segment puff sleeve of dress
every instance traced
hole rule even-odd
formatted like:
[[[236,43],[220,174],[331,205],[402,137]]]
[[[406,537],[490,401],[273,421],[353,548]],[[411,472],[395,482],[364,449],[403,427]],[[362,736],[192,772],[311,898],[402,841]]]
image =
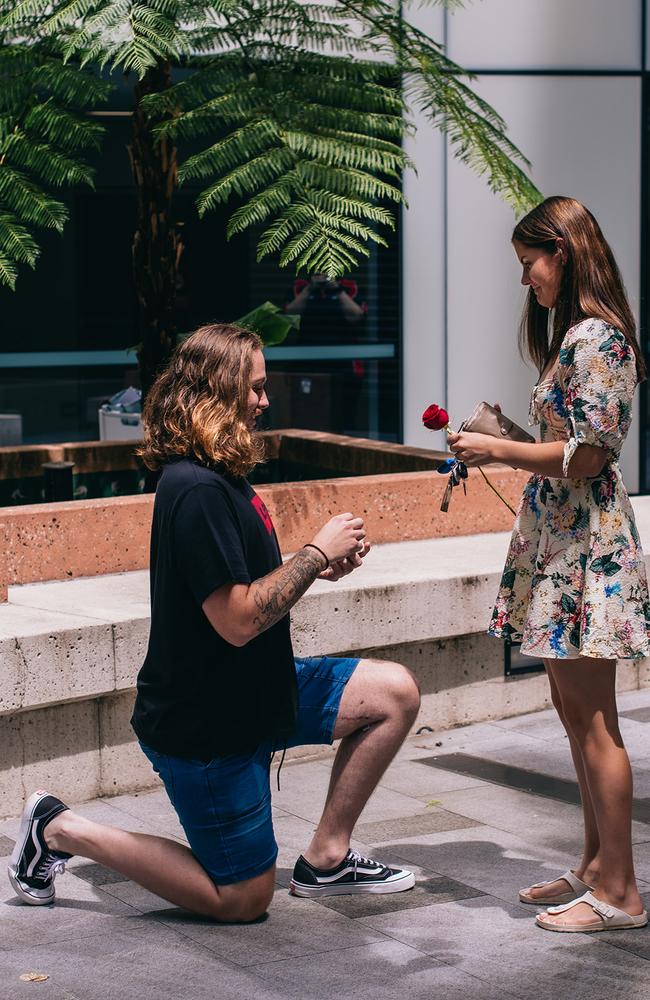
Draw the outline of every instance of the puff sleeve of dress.
[[[621,331],[601,319],[587,319],[569,330],[563,341],[559,356],[558,377],[563,388],[569,437],[564,450],[563,475],[568,478],[569,463],[579,445],[586,444],[603,448],[617,460],[631,422],[631,405],[637,382],[636,361],[633,349]]]

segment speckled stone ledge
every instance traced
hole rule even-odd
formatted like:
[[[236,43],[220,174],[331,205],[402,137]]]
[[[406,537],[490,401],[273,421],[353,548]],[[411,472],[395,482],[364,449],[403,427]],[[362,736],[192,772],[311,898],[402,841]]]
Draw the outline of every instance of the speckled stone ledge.
[[[457,488],[448,514],[439,511],[447,478],[430,471],[422,471],[260,486],[256,488],[271,512],[283,551],[293,551],[316,534],[322,523],[335,513],[350,510],[365,518],[370,539],[378,543],[503,531],[511,526],[512,516],[475,471],[470,471],[467,497]],[[0,601],[6,600],[8,585],[67,579],[143,569],[148,566],[153,496],[148,495],[0,508]],[[495,465],[489,477],[514,507],[528,474]]]

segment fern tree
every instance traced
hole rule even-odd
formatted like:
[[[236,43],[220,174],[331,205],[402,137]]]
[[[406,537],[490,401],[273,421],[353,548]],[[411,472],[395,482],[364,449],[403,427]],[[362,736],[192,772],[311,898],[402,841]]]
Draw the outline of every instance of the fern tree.
[[[172,317],[176,267],[181,250],[168,220],[175,185],[190,180],[201,185],[196,207],[201,216],[229,200],[235,203],[228,225],[229,237],[254,226],[259,233],[258,256],[276,254],[280,264],[339,275],[356,264],[373,243],[384,244],[402,198],[400,179],[408,163],[401,144],[413,110],[423,111],[433,126],[446,131],[453,153],[485,177],[489,187],[522,211],[540,196],[526,175],[527,162],[507,138],[505,122],[469,87],[467,74],[445,56],[440,45],[407,22],[387,0],[330,0],[326,5],[300,0],[81,0],[19,0],[3,20],[8,29],[32,19],[36,42],[60,39],[66,59],[122,71],[135,78],[133,136],[130,152],[138,199],[138,224],[134,242],[135,281],[140,304],[141,364],[145,390],[175,340]],[[186,140],[195,151],[177,168],[176,143]],[[172,85],[172,68],[184,69],[183,80]]]
[[[92,184],[92,170],[86,161],[86,155],[98,146],[102,128],[85,115],[85,111],[106,98],[108,86],[89,74],[63,62],[60,47],[48,39],[35,44],[11,43],[6,32],[0,43],[0,283],[14,288],[20,265],[34,267],[39,256],[38,229],[53,229],[60,232],[67,218],[66,207],[57,194],[68,185]]]

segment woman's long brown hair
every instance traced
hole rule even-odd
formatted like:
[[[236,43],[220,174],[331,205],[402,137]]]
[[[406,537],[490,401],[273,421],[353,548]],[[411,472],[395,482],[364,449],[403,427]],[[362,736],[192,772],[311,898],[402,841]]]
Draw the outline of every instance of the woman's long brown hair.
[[[262,342],[256,334],[232,325],[214,324],[199,328],[178,346],[164,371],[158,376],[147,397],[143,411],[144,441],[138,452],[150,469],[157,469],[174,458],[189,457],[209,466],[222,465],[233,476],[245,476],[264,456],[263,442],[252,434],[247,425],[248,402],[253,353],[262,349]]]
[[[571,327],[587,318],[602,319],[622,332],[635,353],[638,381],[646,377],[646,367],[636,336],[636,327],[619,270],[611,249],[593,215],[577,200],[561,196],[552,196],[540,203],[517,224],[511,238],[531,248],[539,248],[548,253],[556,253],[561,238],[566,255],[558,297],[555,307],[553,330],[549,341],[548,322],[548,309],[539,305],[533,291],[530,287],[520,329],[520,348],[536,365],[541,374],[557,356],[564,336]]]

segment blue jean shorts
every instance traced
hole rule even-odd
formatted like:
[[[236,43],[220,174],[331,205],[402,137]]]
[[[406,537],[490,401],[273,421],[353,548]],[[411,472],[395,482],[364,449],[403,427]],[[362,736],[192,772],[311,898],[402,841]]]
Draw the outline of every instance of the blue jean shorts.
[[[217,757],[207,763],[160,753],[142,744],[142,748],[162,780],[183,828],[192,852],[216,885],[228,885],[250,879],[268,870],[275,862],[278,850],[272,824],[270,778],[270,763],[274,751],[301,745],[331,744],[343,690],[360,660],[351,658],[318,657],[295,660],[298,688],[298,712],[295,732],[280,747],[265,741],[251,751]]]

